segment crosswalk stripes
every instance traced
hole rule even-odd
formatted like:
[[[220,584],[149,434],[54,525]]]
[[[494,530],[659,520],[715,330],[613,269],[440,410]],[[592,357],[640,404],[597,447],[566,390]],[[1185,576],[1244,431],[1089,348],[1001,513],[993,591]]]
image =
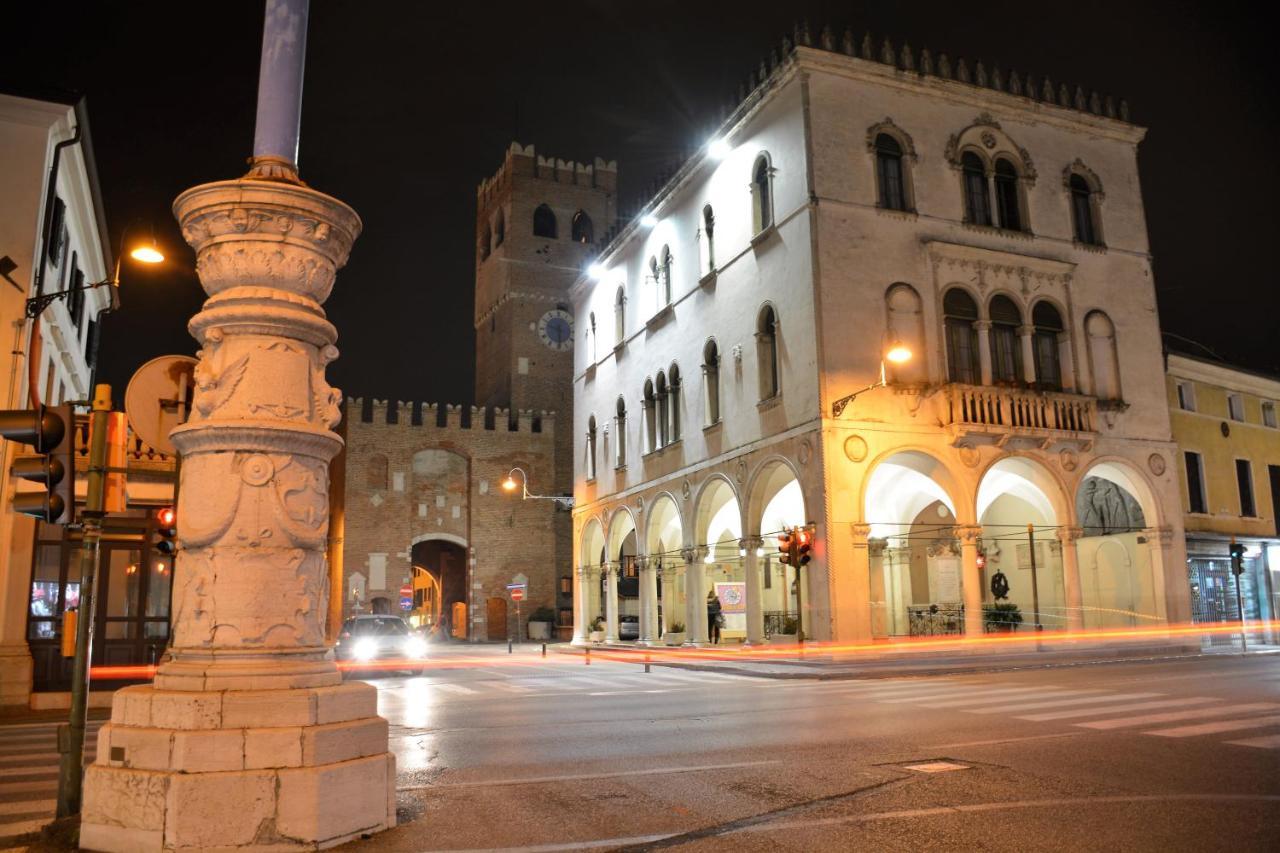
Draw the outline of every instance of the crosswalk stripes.
[[[1209,697],[1186,697],[1188,698],[1164,699],[1108,707],[1104,713],[1113,713],[1154,710],[1164,708],[1199,705],[1219,700]],[[1077,708],[1070,710],[1049,712],[1017,716],[1018,719],[1040,722],[1097,715],[1100,711],[1096,708],[1082,709]]]
[[[59,756],[56,750],[58,723],[0,726],[0,846],[19,836],[38,831],[55,817]],[[93,760],[96,750],[97,733],[103,721],[90,721],[87,726],[84,758],[86,765]]]
[[[1110,702],[1154,698],[1164,694],[1151,692],[1145,693],[1104,693],[1100,691],[1101,695],[1096,695],[1065,699],[1044,699],[1027,703],[1016,700],[1014,705],[1003,705],[996,707],[965,709],[966,713],[982,714],[1013,713],[1051,708],[1061,708],[1065,706],[1098,705]]]
[[[1229,744],[1268,749],[1276,749],[1280,748],[1280,734],[1276,734],[1254,738],[1225,741]]]
[[[1151,731],[1145,734],[1164,737],[1177,738],[1199,736],[1275,726],[1280,726],[1280,715],[1270,715],[1268,716],[1211,722]]]
[[[1247,703],[1232,705],[1219,705],[1211,707],[1133,717],[1126,717],[1079,723],[1075,726],[1103,730],[1141,726],[1192,719],[1201,719],[1216,716],[1225,716],[1260,711],[1273,711],[1280,707],[1272,703]]]

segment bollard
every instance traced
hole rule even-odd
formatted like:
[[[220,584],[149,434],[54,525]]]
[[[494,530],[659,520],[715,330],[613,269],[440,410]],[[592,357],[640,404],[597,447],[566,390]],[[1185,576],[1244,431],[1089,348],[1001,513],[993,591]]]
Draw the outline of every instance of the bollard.
[[[650,656],[648,652],[646,652],[645,657],[644,671],[647,673],[651,673],[650,662]]]
[[[513,643],[511,639],[509,639],[508,642],[508,650],[509,654],[513,653]]]
[[[541,656],[545,658],[546,656],[546,643],[544,642],[541,647]]]
[[[585,665],[590,665],[591,661],[590,659],[591,651],[589,646],[585,648]]]

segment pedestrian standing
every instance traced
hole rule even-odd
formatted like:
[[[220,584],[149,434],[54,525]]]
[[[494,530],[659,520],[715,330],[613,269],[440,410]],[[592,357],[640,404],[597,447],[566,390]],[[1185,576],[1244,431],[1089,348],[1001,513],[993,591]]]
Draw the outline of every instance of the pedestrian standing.
[[[721,629],[723,622],[722,603],[714,591],[709,591],[707,602],[708,624],[708,636],[713,644],[719,644],[721,637]]]

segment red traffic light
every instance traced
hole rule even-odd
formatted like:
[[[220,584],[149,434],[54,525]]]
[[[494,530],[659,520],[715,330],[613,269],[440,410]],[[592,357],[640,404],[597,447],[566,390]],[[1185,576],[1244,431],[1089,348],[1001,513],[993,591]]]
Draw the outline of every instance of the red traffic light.
[[[160,510],[157,514],[157,521],[163,527],[174,527],[176,520],[176,511],[171,507],[167,507]]]

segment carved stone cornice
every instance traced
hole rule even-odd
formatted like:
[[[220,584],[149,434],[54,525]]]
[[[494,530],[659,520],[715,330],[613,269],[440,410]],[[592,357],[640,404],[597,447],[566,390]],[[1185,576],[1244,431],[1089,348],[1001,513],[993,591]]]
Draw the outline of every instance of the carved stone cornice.
[[[871,524],[859,523],[850,524],[850,531],[855,547],[868,545],[871,528]]]
[[[975,547],[983,534],[983,527],[980,525],[961,525],[954,528],[957,538],[961,539],[960,540],[963,547]]]
[[[686,564],[690,564],[694,563],[701,559],[706,554],[706,549],[702,547],[686,547],[681,550],[681,554]]]
[[[763,544],[763,538],[759,536],[748,536],[739,540],[739,548],[745,550],[749,553],[753,553],[755,549],[760,548]]]
[[[1059,527],[1055,533],[1056,537],[1065,545],[1072,543],[1083,537],[1083,529],[1080,527]]]

